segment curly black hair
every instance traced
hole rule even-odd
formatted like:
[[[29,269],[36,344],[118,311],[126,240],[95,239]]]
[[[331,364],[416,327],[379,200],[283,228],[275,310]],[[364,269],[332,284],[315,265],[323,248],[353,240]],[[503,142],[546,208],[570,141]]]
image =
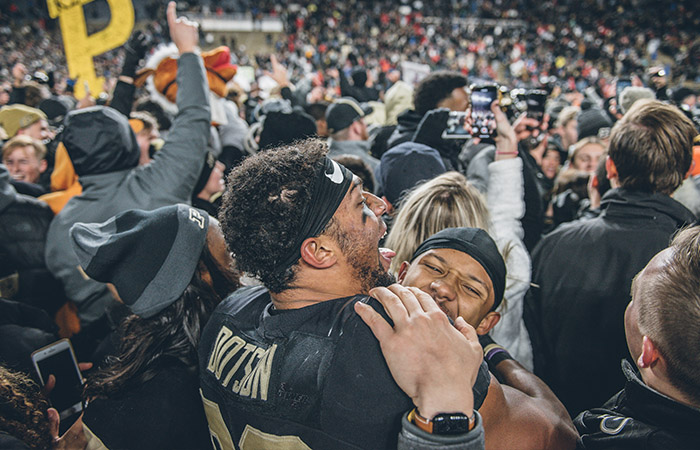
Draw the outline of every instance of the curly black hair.
[[[287,289],[294,279],[298,263],[282,272],[275,269],[294,244],[300,229],[303,213],[310,204],[313,186],[320,161],[327,153],[326,143],[317,139],[308,139],[285,146],[259,153],[247,159],[229,174],[219,218],[228,248],[233,254],[239,269],[260,279],[271,292],[277,293]]]
[[[467,85],[467,78],[463,75],[457,72],[449,71],[437,71],[432,73],[418,83],[414,92],[414,109],[418,114],[423,115],[427,112],[436,108],[441,101],[451,96],[453,90]]]
[[[49,406],[47,401],[40,391],[39,386],[26,375],[20,372],[15,372],[0,365],[0,431],[8,434],[22,441],[32,448],[47,449],[52,447],[52,439],[47,411]]]

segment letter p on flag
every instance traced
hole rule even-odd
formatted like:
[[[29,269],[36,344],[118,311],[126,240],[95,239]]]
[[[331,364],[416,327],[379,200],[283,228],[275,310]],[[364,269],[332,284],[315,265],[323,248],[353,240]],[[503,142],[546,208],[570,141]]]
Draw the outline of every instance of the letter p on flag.
[[[75,98],[83,98],[85,94],[84,85],[86,81],[92,94],[101,92],[104,79],[96,76],[93,57],[123,45],[128,39],[132,32],[134,25],[134,12],[132,0],[107,0],[111,14],[111,19],[105,28],[88,36],[83,6],[95,0],[47,0],[48,11],[51,18],[59,18],[67,63],[70,77],[76,79],[75,88]]]

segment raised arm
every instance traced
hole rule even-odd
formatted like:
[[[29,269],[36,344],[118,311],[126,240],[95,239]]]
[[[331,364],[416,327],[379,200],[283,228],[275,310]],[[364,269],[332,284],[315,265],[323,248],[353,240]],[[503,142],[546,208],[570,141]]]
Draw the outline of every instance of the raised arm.
[[[531,274],[531,260],[523,241],[524,231],[520,220],[525,213],[524,190],[522,160],[518,157],[517,140],[514,130],[525,117],[524,115],[517,120],[515,126],[510,125],[507,118],[494,102],[492,109],[496,118],[497,130],[495,160],[488,165],[488,174],[487,203],[491,221],[490,233],[496,242],[505,260],[507,268],[507,275],[505,295],[506,300],[501,320],[490,333],[498,343],[507,348],[512,355],[529,369],[533,367],[531,342],[522,318],[524,297],[530,286]]]
[[[157,204],[184,202],[188,201],[204,164],[210,125],[210,112],[207,82],[202,59],[197,49],[198,39],[198,25],[182,17],[176,18],[175,2],[170,2],[167,10],[168,22],[171,38],[178,48],[179,55],[177,74],[177,102],[178,113],[173,123],[163,148],[156,154],[152,163],[137,170],[136,176],[138,181],[133,188],[150,197]]]

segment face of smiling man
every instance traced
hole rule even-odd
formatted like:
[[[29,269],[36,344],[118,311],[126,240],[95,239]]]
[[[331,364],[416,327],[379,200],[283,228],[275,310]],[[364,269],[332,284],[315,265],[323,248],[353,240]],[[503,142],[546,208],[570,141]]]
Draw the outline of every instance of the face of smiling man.
[[[496,325],[500,318],[500,313],[491,310],[494,304],[494,293],[493,284],[487,273],[480,263],[465,253],[452,249],[442,248],[430,250],[420,255],[410,263],[404,262],[399,271],[398,281],[403,285],[417,287],[431,296],[453,321],[460,316],[476,329],[478,334],[485,334]]]

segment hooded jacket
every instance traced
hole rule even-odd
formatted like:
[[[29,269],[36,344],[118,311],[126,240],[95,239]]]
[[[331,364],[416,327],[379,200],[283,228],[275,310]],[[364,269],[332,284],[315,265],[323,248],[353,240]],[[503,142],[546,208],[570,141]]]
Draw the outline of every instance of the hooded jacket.
[[[104,108],[98,116],[100,121],[110,125],[109,129],[91,128],[90,114],[96,118],[95,111],[80,111],[68,117],[63,139],[83,188],[82,194],[71,199],[53,221],[49,230],[46,247],[46,264],[55,276],[63,282],[66,295],[77,304],[82,326],[96,321],[104,315],[106,307],[112,302],[112,297],[104,284],[88,279],[79,271],[77,259],[70,246],[69,229],[76,222],[102,222],[119,213],[131,209],[150,210],[177,203],[188,203],[204,163],[209,133],[210,113],[205,75],[201,57],[193,53],[186,53],[179,58],[177,80],[179,87],[177,97],[179,111],[164,146],[148,165],[137,167],[138,151],[133,134],[126,119],[110,108]],[[71,124],[84,125],[73,130],[82,132],[72,135]]]
[[[525,302],[524,319],[532,341],[535,373],[547,383],[573,416],[582,411],[602,404],[621,388],[625,381],[619,370],[619,361],[628,356],[624,327],[624,312],[630,300],[631,281],[654,255],[668,246],[672,235],[682,226],[695,222],[696,218],[690,211],[669,196],[657,193],[652,194],[618,188],[606,193],[601,203],[602,215],[593,219],[582,219],[562,225],[543,238],[533,252],[533,285]]]

